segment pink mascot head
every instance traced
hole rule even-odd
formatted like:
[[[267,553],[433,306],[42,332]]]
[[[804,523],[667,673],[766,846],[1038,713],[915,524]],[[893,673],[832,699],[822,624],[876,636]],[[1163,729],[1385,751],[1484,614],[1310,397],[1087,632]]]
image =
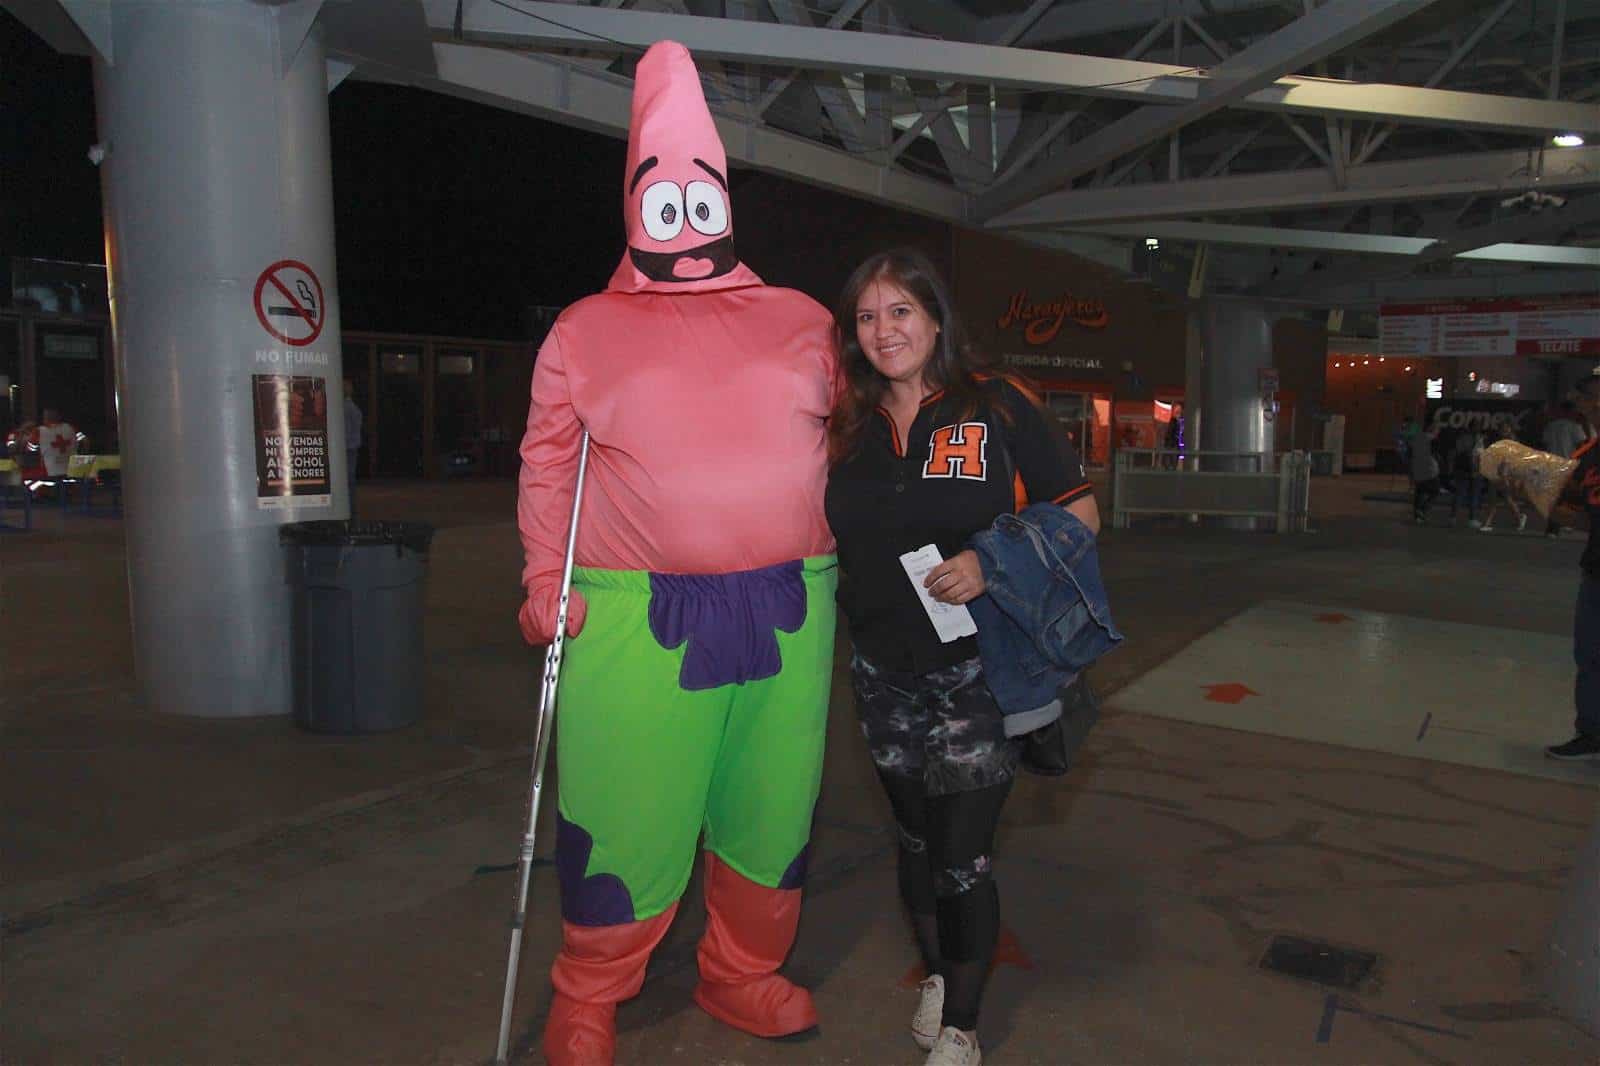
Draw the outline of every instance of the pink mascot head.
[[[725,152],[704,98],[696,68],[687,49],[677,42],[662,41],[651,46],[637,64],[626,164],[623,204],[628,248],[607,289],[614,291],[698,292],[761,283],[740,261],[734,248]]]

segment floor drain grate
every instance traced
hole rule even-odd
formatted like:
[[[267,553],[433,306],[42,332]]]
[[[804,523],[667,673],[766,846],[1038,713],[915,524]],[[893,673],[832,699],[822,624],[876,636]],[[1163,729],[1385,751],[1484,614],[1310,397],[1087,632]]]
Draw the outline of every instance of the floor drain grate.
[[[1324,942],[1286,935],[1278,935],[1273,937],[1260,963],[1261,968],[1334,988],[1354,990],[1373,973],[1378,961],[1376,954],[1338,947]]]

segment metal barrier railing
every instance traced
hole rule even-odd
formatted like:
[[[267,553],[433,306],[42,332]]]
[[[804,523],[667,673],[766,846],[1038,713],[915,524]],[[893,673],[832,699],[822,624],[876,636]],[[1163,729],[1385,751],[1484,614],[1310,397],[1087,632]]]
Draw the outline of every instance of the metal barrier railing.
[[[1114,470],[1112,527],[1126,529],[1135,515],[1196,515],[1274,520],[1277,532],[1304,532],[1308,527],[1311,460],[1306,452],[1183,451],[1167,449],[1119,449]]]

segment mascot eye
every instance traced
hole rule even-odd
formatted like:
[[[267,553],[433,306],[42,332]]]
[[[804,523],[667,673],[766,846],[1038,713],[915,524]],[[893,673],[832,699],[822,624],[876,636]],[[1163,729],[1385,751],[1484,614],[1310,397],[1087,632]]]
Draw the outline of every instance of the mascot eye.
[[[728,213],[725,199],[720,189],[711,183],[700,181],[689,182],[685,191],[690,225],[701,234],[713,236],[723,233],[728,227]]]
[[[661,181],[648,186],[643,195],[641,205],[641,221],[648,236],[657,241],[668,241],[678,236],[683,227],[683,195],[678,185],[670,181]]]

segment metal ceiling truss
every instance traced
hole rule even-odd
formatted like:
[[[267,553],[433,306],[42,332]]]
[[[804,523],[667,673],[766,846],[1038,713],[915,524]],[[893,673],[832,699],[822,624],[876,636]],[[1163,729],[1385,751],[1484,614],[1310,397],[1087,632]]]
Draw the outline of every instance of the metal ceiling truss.
[[[1600,147],[1552,149],[1552,134],[1574,131],[1600,146],[1600,0],[595,0],[343,0],[320,4],[330,57],[362,78],[418,85],[618,136],[626,135],[633,57],[656,39],[675,38],[695,52],[731,160],[937,218],[984,227],[1045,245],[1122,242],[1141,236],[1227,247],[1212,281],[1286,298],[1354,292],[1328,271],[1262,270],[1269,257],[1293,249],[1320,262],[1375,255],[1395,269],[1459,270],[1534,271],[1533,277],[1593,269],[1590,286],[1600,289]],[[99,0],[0,0],[63,50],[85,50],[98,29]]]
[[[850,193],[1059,247],[1072,234],[1218,244],[1235,250],[1223,262],[1292,249],[1316,257],[1381,256],[1390,274],[1458,258],[1464,269],[1493,261],[1503,271],[1538,265],[1600,270],[1593,244],[1600,217],[1581,193],[1600,184],[1600,148],[1551,149],[1554,132],[1600,133],[1600,0],[1299,0],[1001,0],[995,3],[895,0],[697,0],[596,4],[511,0],[421,0],[438,49],[453,50],[437,87],[481,97],[505,93],[512,105],[621,134],[617,120],[574,107],[625,88],[615,73],[565,68],[574,56],[623,58],[664,37],[683,41],[700,59],[733,159]],[[1412,232],[1382,231],[1382,225],[1419,224],[1413,211],[1362,211],[1368,233],[1318,227],[1328,211],[1384,204],[1431,204],[1429,224]],[[1530,189],[1584,201],[1584,211],[1550,205],[1545,222],[1522,222],[1526,205],[1498,206]],[[1290,298],[1309,277],[1282,271],[1268,285],[1244,269],[1235,285]],[[539,76],[519,80],[515,64],[491,83],[486,64],[495,56],[538,65]],[[565,96],[549,101],[530,89],[554,78]],[[744,71],[743,92],[717,64]],[[585,77],[605,83],[574,94]]]

